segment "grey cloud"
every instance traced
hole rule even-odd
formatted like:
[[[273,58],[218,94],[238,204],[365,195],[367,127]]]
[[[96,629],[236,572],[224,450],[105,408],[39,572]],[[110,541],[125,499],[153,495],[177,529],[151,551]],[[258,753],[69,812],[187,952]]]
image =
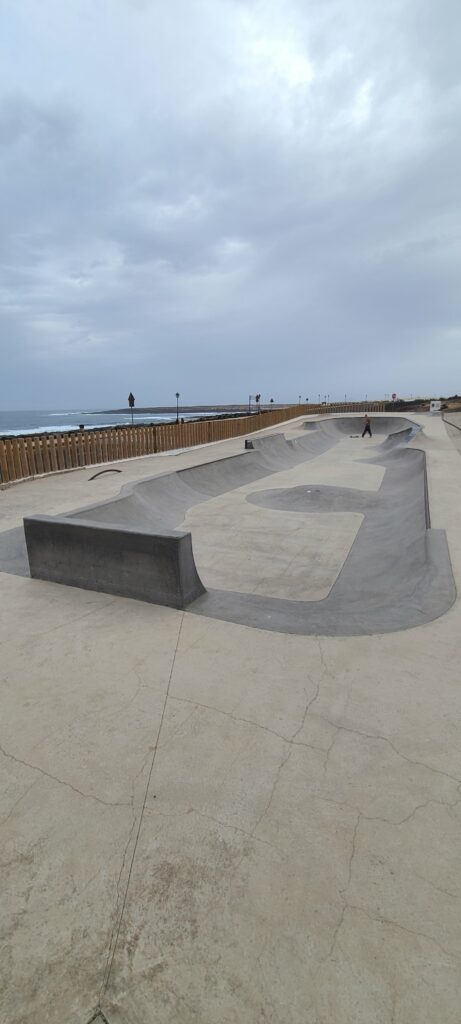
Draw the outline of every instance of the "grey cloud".
[[[54,47],[68,47],[68,71],[59,51],[60,92],[50,86],[39,57],[25,84],[11,79],[0,100],[2,220],[0,247],[3,324],[0,344],[8,355],[9,379],[0,382],[0,404],[30,405],[40,383],[40,405],[63,404],[118,404],[128,372],[146,389],[141,401],[164,401],[179,375],[191,401],[238,400],[251,389],[289,400],[297,396],[300,378],[309,390],[339,394],[455,390],[461,367],[459,277],[460,261],[458,195],[460,90],[454,41],[460,19],[458,5],[408,2],[291,2],[281,11],[279,3],[209,0],[192,5],[176,0],[166,10],[147,0],[116,0],[109,24],[82,0],[76,5],[83,19],[48,0],[41,6],[53,13]],[[43,54],[52,45],[43,35]],[[84,14],[92,20],[87,34]]]

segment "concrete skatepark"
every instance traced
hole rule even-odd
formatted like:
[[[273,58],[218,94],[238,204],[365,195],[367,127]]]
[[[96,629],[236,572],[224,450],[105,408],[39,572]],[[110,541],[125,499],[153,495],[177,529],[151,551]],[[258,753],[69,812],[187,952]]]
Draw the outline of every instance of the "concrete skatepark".
[[[16,1024],[41,1020],[86,1024],[91,1018],[115,1024],[162,1022],[288,1022],[292,1024],[408,1024],[459,1021],[461,937],[459,920],[461,788],[458,589],[461,576],[461,463],[456,444],[440,417],[373,418],[373,440],[361,439],[353,419],[294,422],[251,438],[255,447],[243,453],[241,439],[167,456],[122,463],[122,473],[89,481],[89,470],[45,478],[1,491],[0,553],[3,709],[1,733],[3,921],[1,1001],[6,1020]],[[194,564],[204,591],[181,609],[28,577],[21,521],[92,523],[98,522],[157,536],[191,535]]]
[[[419,426],[403,418],[380,416],[375,423],[375,435],[386,440],[374,448],[370,464],[379,468],[373,491],[319,484],[304,484],[307,464],[348,437],[355,443],[341,450],[343,466],[364,454],[360,435],[362,419],[350,416],[305,423],[305,433],[291,440],[278,432],[246,442],[247,449],[236,455],[125,486],[120,496],[59,517],[30,517],[24,521],[31,575],[38,578],[146,600],[260,628],[300,634],[350,635],[405,628],[438,617],[453,603],[455,592],[445,534],[431,530],[426,491],[425,452],[408,449],[408,442],[417,434]],[[194,559],[193,542],[204,571],[205,587]],[[267,480],[276,477],[277,489],[267,489]],[[179,529],[189,525],[190,533]]]

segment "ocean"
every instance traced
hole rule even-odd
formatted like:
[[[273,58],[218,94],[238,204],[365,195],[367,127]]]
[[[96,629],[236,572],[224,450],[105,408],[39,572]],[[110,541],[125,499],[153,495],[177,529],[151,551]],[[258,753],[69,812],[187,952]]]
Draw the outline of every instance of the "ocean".
[[[131,424],[131,412],[116,413],[96,412],[85,410],[57,411],[53,410],[29,411],[0,411],[0,437],[11,436],[17,436],[27,433],[54,433],[75,430],[82,424],[87,428],[96,427],[105,427]],[[175,422],[177,413],[145,413],[134,411],[133,424],[149,424]],[[187,420],[203,416],[219,415],[218,412],[206,412],[198,409],[193,412],[184,413],[179,411],[180,418]]]

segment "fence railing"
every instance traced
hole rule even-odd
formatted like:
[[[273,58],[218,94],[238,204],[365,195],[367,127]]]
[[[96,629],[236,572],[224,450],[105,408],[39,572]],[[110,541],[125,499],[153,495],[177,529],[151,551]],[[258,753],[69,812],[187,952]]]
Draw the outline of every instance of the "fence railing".
[[[299,405],[263,411],[259,414],[232,418],[151,425],[126,426],[80,430],[71,432],[40,434],[0,438],[0,485],[54,472],[95,465],[223,440],[253,432],[307,414],[349,412],[383,412],[385,403],[376,402],[371,404],[359,403],[320,405]]]

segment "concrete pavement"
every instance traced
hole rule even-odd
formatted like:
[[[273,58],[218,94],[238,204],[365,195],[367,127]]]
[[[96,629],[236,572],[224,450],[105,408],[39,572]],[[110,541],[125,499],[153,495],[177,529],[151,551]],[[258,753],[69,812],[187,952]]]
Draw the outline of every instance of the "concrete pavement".
[[[367,636],[294,636],[29,579],[4,572],[0,573],[2,714],[0,727],[2,907],[0,1017],[10,1024],[86,1024],[100,1006],[110,1024],[279,1024],[458,1024],[461,1001],[461,886],[460,601],[437,620],[411,629]],[[420,417],[423,430],[412,445],[426,450],[432,527],[446,531],[455,582],[461,584],[461,462],[440,418]],[[118,492],[121,476],[88,481],[91,471],[82,471],[15,486],[0,493],[1,530],[13,529],[29,513],[57,514]],[[335,459],[333,451],[309,464],[309,478],[321,485],[376,491],[382,476],[379,466]],[[123,464],[123,482],[241,450],[241,439],[177,456],[156,457]],[[299,423],[284,430],[295,438]]]

